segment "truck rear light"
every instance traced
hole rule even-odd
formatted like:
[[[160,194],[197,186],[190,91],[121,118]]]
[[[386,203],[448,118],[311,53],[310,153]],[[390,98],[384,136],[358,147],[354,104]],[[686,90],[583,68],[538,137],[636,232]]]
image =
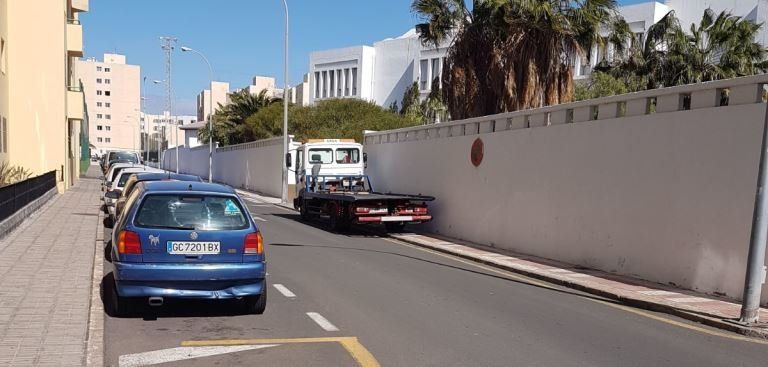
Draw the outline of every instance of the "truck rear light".
[[[142,253],[140,240],[138,234],[131,231],[124,230],[119,233],[118,240],[118,250],[119,254],[140,254]]]
[[[424,214],[428,211],[426,206],[418,206],[413,208],[413,212],[417,214]]]
[[[356,213],[368,213],[370,212],[370,208],[364,207],[356,207],[355,209]]]
[[[260,232],[258,231],[253,233],[249,233],[245,238],[244,245],[244,249],[243,253],[247,255],[259,255],[263,253],[263,238]]]

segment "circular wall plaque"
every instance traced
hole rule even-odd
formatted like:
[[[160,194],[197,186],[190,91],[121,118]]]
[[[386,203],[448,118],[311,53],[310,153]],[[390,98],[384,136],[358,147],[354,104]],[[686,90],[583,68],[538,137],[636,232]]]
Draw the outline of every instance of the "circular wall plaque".
[[[484,146],[483,141],[478,137],[473,143],[471,149],[470,156],[472,164],[477,167],[481,164],[484,156]]]

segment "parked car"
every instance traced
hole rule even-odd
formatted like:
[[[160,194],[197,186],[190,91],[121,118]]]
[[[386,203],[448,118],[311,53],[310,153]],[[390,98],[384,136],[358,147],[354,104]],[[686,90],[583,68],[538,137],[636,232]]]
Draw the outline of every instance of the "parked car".
[[[131,176],[132,174],[149,172],[162,173],[163,171],[153,168],[145,166],[136,166],[134,167],[128,167],[114,173],[114,175],[110,185],[106,187],[106,191],[104,197],[104,201],[106,209],[106,213],[114,219],[115,217],[115,204],[122,192],[125,184]]]
[[[128,162],[117,162],[110,165],[107,171],[104,176],[102,183],[102,191],[106,191],[106,188],[112,185],[112,182],[118,173],[122,170],[128,168],[145,167],[139,164]]]
[[[105,156],[104,160],[102,163],[102,169],[105,174],[111,165],[116,162],[127,162],[139,164],[142,163],[139,153],[130,151],[108,151]]]
[[[156,170],[152,172],[138,173],[129,174],[119,195],[109,194],[117,198],[114,207],[114,212],[113,219],[116,219],[121,213],[127,199],[130,195],[137,184],[141,182],[154,181],[177,181],[200,182],[204,182],[199,176],[166,172]]]
[[[242,299],[248,313],[260,314],[265,311],[267,299],[266,268],[262,235],[243,202],[231,187],[215,184],[180,181],[138,182],[128,198],[123,212],[115,222],[105,219],[105,227],[113,229],[108,254],[114,282],[105,283],[105,297],[108,309],[116,315],[121,315],[128,311],[133,300],[145,300],[152,306],[161,306],[166,298],[191,299]]]

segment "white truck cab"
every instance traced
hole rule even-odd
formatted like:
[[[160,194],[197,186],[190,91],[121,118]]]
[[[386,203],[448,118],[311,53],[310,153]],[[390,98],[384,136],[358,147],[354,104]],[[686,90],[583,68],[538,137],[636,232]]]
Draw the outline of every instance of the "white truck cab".
[[[364,175],[365,161],[362,144],[357,143],[352,139],[309,139],[298,147],[296,151],[293,167],[295,174],[297,192],[305,188],[306,180],[306,176],[312,176],[313,172],[313,167],[319,166],[319,175],[332,175],[347,176]]]

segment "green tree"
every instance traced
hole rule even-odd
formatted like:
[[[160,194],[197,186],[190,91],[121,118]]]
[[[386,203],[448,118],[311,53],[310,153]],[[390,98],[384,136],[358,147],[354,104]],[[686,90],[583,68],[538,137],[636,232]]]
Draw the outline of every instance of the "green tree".
[[[214,139],[224,145],[237,144],[253,140],[253,137],[249,135],[250,131],[245,124],[246,120],[261,109],[282,100],[267,95],[267,90],[263,90],[257,94],[252,94],[246,89],[245,89],[228,94],[230,102],[225,105],[219,104],[219,109],[213,114],[214,128]],[[198,137],[201,141],[208,141],[208,128],[199,130]]]
[[[599,31],[602,25],[609,24],[617,33],[628,30],[625,22],[616,16],[615,9],[617,5],[615,0],[587,0],[573,1],[551,0],[474,0],[472,10],[467,9],[464,0],[414,0],[411,7],[423,20],[416,28],[425,44],[439,45],[452,39],[442,74],[443,85],[442,94],[450,116],[455,119],[459,119],[567,102],[573,98],[573,60],[584,55],[593,45],[616,41],[621,50],[624,46],[626,37],[601,37]]]
[[[410,119],[415,120],[421,120],[422,114],[420,103],[420,93],[419,89],[418,82],[414,82],[411,86],[408,87],[404,93],[401,104],[400,114],[406,116]]]
[[[625,79],[619,78],[607,73],[596,71],[591,74],[589,79],[583,82],[576,84],[574,92],[574,99],[578,101],[622,94],[639,91],[645,88],[644,80],[640,79]]]
[[[294,135],[297,140],[313,138],[351,138],[362,142],[363,130],[386,130],[418,125],[421,121],[416,121],[389,111],[373,103],[356,99],[331,99],[318,102],[315,106],[289,106],[289,133]],[[280,102],[262,109],[247,119],[246,125],[254,139],[263,139],[282,135],[282,103]]]

